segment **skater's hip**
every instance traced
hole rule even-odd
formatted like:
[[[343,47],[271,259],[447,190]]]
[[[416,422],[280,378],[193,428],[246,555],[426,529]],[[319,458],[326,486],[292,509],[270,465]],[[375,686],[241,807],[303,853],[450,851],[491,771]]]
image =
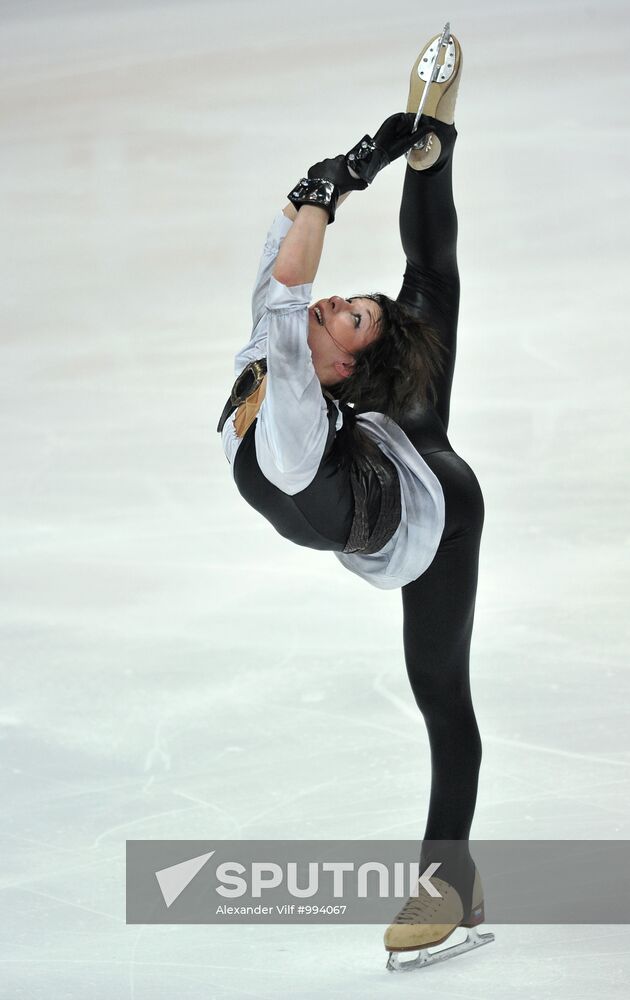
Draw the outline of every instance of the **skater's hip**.
[[[442,487],[445,504],[445,524],[442,539],[446,541],[462,534],[471,534],[480,538],[485,516],[485,507],[482,489],[475,473],[468,463],[450,447],[426,451],[422,457],[437,477]]]

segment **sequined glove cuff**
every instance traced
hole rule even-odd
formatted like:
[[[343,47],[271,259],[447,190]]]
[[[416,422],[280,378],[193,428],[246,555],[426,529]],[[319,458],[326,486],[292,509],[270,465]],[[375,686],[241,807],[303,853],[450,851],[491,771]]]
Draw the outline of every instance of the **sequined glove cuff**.
[[[346,156],[347,165],[355,172],[357,176],[368,184],[372,183],[378,172],[390,162],[386,152],[376,144],[374,139],[366,134],[349,152]]]
[[[299,210],[300,205],[315,205],[326,209],[329,215],[329,224],[334,221],[337,202],[339,197],[339,188],[331,181],[316,177],[311,178],[303,177],[288,195],[289,201]]]

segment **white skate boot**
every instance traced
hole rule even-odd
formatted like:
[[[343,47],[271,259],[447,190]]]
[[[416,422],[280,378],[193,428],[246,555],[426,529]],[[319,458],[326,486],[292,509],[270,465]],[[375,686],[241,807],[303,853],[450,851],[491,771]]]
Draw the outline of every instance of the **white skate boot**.
[[[450,26],[447,22],[442,33],[434,37],[423,46],[411,71],[409,95],[406,110],[416,114],[414,131],[422,115],[432,117],[447,124],[453,124],[455,106],[463,63],[461,47],[458,40],[450,32]],[[439,138],[433,132],[422,138],[420,143],[406,154],[409,165],[417,170],[427,169],[437,161],[441,146]]]
[[[456,889],[443,880],[435,877],[430,880],[443,898],[432,898],[422,888],[419,895],[411,897],[385,932],[384,943],[389,955],[386,968],[391,971],[409,971],[441,962],[494,941],[493,933],[481,934],[474,928],[485,920],[482,884],[476,871],[469,916],[465,918],[461,899]],[[459,926],[469,929],[466,939],[460,943],[435,952],[429,950],[445,942]],[[420,951],[418,957],[401,961],[399,957],[401,953]]]

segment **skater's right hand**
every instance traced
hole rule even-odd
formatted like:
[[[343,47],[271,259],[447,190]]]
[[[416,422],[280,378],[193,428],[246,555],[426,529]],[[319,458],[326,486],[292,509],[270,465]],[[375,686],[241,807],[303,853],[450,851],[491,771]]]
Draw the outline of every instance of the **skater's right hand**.
[[[364,190],[367,186],[367,181],[351,174],[344,154],[319,161],[309,168],[307,177],[302,179],[287,196],[298,212],[301,205],[317,205],[328,211],[329,223],[334,221],[337,202],[343,196],[354,190]]]

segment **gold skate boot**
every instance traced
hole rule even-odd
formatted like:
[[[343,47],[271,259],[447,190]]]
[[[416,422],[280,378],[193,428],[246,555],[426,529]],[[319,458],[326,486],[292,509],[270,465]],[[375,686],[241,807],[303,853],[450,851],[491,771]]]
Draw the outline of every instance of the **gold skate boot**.
[[[458,40],[450,32],[450,25],[447,23],[442,33],[432,38],[422,49],[411,71],[409,95],[406,110],[416,114],[415,130],[421,115],[432,117],[447,124],[453,124],[455,106],[463,64],[461,47]],[[420,143],[406,154],[409,165],[416,170],[427,169],[437,161],[441,147],[440,141],[435,133],[429,133]]]
[[[434,877],[430,880],[442,897],[432,897],[422,888],[418,896],[411,896],[384,934],[385,949],[390,952],[386,968],[391,971],[408,971],[440,962],[494,941],[494,933],[481,934],[474,929],[485,919],[482,884],[478,872],[475,873],[470,914],[465,918],[462,901],[456,889],[443,880]],[[434,953],[428,950],[443,943],[460,926],[470,929],[466,939],[461,943]],[[399,952],[419,951],[418,958],[400,962]]]

